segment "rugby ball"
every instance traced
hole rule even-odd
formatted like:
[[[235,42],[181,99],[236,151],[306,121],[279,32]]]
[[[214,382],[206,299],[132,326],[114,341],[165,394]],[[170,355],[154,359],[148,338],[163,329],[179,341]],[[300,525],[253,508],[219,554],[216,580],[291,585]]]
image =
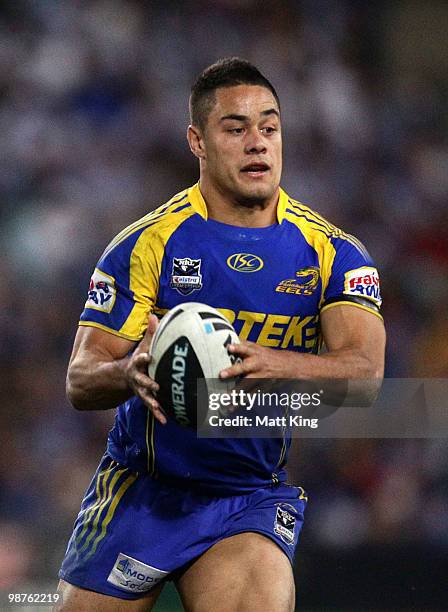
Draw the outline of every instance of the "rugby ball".
[[[229,344],[240,342],[234,328],[220,312],[207,305],[193,302],[179,305],[170,310],[161,320],[151,343],[149,351],[152,357],[148,370],[149,376],[157,382],[160,388],[157,394],[157,399],[167,416],[174,418],[178,424],[186,427],[199,428],[204,424],[208,414],[208,396],[212,393],[228,392],[235,387],[235,380],[220,381],[218,372],[240,360],[226,350]]]

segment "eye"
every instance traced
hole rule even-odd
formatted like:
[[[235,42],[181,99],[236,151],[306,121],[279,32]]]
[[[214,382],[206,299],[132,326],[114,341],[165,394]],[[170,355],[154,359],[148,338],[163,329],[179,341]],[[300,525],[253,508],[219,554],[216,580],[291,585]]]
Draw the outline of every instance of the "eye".
[[[230,128],[227,130],[229,133],[236,134],[242,134],[244,129],[245,128],[239,127],[235,127],[237,128]]]
[[[263,128],[262,127],[261,131],[266,134],[271,134],[277,131],[277,128],[271,126],[267,126]]]

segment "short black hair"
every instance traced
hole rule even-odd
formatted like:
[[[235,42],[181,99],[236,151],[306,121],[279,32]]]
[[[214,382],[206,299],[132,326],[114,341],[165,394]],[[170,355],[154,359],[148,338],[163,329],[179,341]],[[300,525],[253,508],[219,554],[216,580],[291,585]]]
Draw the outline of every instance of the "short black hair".
[[[248,61],[237,57],[228,57],[220,60],[206,68],[199,76],[191,88],[191,92],[189,104],[191,124],[199,126],[202,130],[205,127],[209,113],[215,102],[215,91],[219,88],[225,88],[245,84],[262,86],[270,90],[280,108],[279,98],[275,89],[266,77],[252,64]]]

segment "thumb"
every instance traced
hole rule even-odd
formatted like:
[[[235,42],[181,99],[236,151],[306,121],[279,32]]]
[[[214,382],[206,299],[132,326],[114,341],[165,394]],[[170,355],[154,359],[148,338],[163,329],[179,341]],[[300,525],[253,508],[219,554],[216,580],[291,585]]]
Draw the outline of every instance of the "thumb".
[[[153,314],[150,314],[148,322],[148,326],[142,339],[138,347],[138,352],[148,352],[152,338],[156,332],[159,322],[157,317]]]
[[[159,321],[156,315],[152,314],[149,317],[148,325],[147,329],[145,333],[145,338],[148,338],[148,341],[150,341],[155,333],[157,329],[159,322]]]

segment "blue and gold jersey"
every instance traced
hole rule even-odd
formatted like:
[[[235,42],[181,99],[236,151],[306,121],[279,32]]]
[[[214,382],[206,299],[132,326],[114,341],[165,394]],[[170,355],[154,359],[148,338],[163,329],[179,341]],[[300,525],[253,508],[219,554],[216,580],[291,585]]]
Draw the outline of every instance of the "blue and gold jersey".
[[[80,325],[94,326],[127,339],[137,341],[143,337],[151,311],[160,316],[178,304],[190,301],[205,303],[220,310],[234,326],[241,339],[247,339],[268,347],[317,354],[321,344],[319,319],[321,312],[343,302],[379,315],[381,303],[378,274],[365,248],[356,238],[343,232],[281,190],[277,210],[277,224],[263,228],[242,228],[207,219],[207,208],[198,184],[175,196],[168,202],[122,231],[107,247],[94,271]],[[166,426],[161,426],[135,396],[119,407],[115,425],[109,436],[108,452],[116,461],[138,471],[147,471],[161,478],[229,493],[249,491],[284,478],[285,451],[282,439],[197,439],[196,432],[180,427],[170,419]]]

